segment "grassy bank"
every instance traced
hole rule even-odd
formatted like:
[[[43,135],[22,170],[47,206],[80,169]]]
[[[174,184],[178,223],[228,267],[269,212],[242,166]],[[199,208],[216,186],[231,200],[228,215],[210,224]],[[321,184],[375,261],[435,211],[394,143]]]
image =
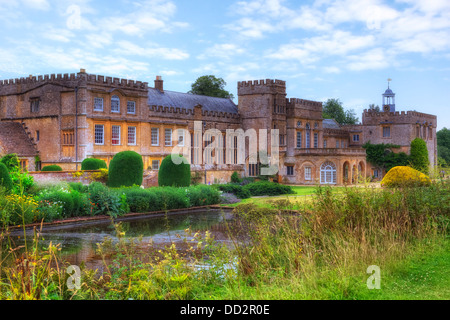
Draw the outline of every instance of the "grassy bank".
[[[146,243],[134,238],[127,238],[119,223],[115,225],[118,241],[114,242],[110,239],[98,245],[97,252],[104,260],[105,271],[101,273],[81,267],[81,283],[78,289],[71,290],[65,285],[69,277],[56,247],[50,247],[43,253],[30,247],[26,256],[18,256],[14,265],[1,265],[0,298],[6,299],[243,299],[448,299],[449,267],[450,182],[437,182],[428,187],[393,189],[317,187],[309,201],[291,201],[291,195],[275,199],[265,207],[252,203],[242,203],[235,208],[236,220],[227,225],[231,239],[237,245],[234,250],[213,239],[210,234],[186,230],[189,235],[176,245],[160,248],[151,242]],[[373,264],[380,268],[381,289],[368,290],[366,282],[369,276],[366,269]],[[311,190],[296,188],[294,197]],[[289,208],[301,213],[285,214]]]

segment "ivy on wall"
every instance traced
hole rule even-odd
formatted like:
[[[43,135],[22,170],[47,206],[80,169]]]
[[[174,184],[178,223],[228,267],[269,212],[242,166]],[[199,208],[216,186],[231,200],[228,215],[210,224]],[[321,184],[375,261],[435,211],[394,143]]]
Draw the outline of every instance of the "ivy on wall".
[[[406,153],[402,152],[398,153],[393,152],[393,149],[397,149],[401,146],[393,144],[371,144],[370,141],[361,146],[366,150],[366,160],[374,165],[387,171],[396,166],[405,166],[409,165],[410,161],[410,157]]]

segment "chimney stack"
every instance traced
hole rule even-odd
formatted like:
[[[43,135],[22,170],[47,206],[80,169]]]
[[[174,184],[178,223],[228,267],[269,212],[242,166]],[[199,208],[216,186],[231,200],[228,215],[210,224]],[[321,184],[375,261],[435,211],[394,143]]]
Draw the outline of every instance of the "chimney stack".
[[[155,89],[159,90],[160,92],[164,92],[163,87],[163,81],[161,76],[156,76],[155,85],[154,84]]]

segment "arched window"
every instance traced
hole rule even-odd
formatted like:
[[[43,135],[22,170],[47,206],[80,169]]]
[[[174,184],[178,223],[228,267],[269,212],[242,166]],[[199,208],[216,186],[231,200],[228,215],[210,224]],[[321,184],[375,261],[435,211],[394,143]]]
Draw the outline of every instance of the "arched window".
[[[323,184],[336,184],[336,166],[333,162],[328,161],[324,163],[323,163],[320,169],[320,183]]]
[[[111,98],[111,112],[120,112],[120,100],[118,96],[114,95]]]

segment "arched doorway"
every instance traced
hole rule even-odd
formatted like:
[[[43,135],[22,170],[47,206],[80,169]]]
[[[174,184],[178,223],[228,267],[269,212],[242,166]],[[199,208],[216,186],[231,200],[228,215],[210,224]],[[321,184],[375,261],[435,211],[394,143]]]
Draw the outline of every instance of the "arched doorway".
[[[329,161],[325,161],[321,166],[320,171],[320,183],[323,184],[336,184],[337,178],[336,180],[336,175],[337,169],[336,171],[336,166],[333,162]]]

